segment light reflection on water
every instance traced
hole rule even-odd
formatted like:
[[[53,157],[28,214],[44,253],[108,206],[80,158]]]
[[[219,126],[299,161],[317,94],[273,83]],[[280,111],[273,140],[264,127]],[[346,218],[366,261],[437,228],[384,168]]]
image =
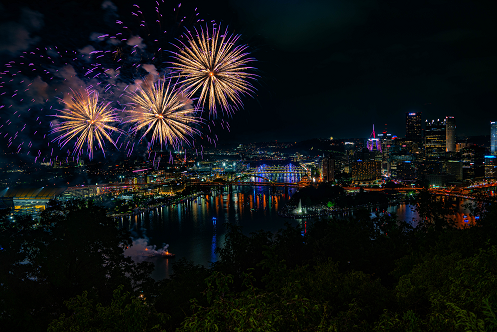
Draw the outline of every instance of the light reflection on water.
[[[278,207],[283,206],[297,189],[280,187],[276,189],[265,186],[235,186],[232,192],[226,190],[207,195],[171,206],[166,206],[129,218],[123,218],[122,227],[131,230],[134,238],[148,238],[148,244],[160,247],[168,243],[170,252],[176,254],[175,260],[185,258],[196,264],[207,266],[218,259],[215,251],[216,247],[222,247],[225,241],[226,225],[230,224],[243,227],[243,232],[247,234],[261,230],[274,232],[283,228],[285,222],[296,225],[301,221],[292,219],[283,218],[277,215]],[[145,260],[154,262],[156,268],[151,277],[157,280],[167,278],[172,272],[171,263],[174,259],[154,258],[149,258]]]
[[[451,215],[448,217],[455,222],[455,226],[459,228],[463,228],[475,224],[475,217],[470,214],[471,210],[467,207],[474,202],[470,200],[466,200],[458,199],[456,203],[458,207],[458,211],[455,215]],[[402,220],[410,223],[414,227],[416,227],[420,218],[416,210],[414,205],[413,205],[403,203],[398,205],[389,207],[387,211],[390,213],[397,213],[397,220]]]
[[[169,243],[169,251],[176,254],[175,259],[153,258],[145,258],[156,265],[152,277],[157,280],[169,277],[172,272],[171,261],[185,258],[196,264],[207,266],[218,259],[215,249],[224,245],[227,224],[242,226],[245,234],[261,230],[275,232],[284,227],[285,222],[295,225],[302,224],[303,220],[283,218],[277,215],[278,209],[284,206],[296,189],[279,187],[276,190],[266,186],[235,186],[232,192],[224,190],[171,206],[165,206],[133,217],[123,218],[122,227],[131,230],[134,238],[148,238],[148,245],[155,245],[160,248]],[[398,219],[409,222],[415,227],[419,218],[414,206],[403,203],[378,212],[396,213]],[[474,219],[463,206],[467,201],[459,200],[459,211],[454,217],[458,228],[474,223]]]

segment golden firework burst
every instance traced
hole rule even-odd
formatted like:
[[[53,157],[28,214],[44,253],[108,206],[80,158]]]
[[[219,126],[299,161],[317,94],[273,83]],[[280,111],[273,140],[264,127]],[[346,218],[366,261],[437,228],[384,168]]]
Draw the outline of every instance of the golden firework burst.
[[[195,29],[194,33],[189,31],[184,35],[186,42],[178,40],[180,44],[176,46],[178,50],[172,53],[174,59],[171,63],[172,69],[178,76],[181,81],[182,88],[192,96],[199,91],[198,106],[204,108],[206,103],[211,115],[216,116],[218,106],[228,114],[242,105],[241,95],[250,95],[256,90],[249,81],[256,78],[256,74],[250,73],[254,68],[248,65],[256,59],[249,57],[248,45],[236,45],[240,35],[229,34],[227,28],[222,34],[221,27],[212,26],[212,30],[200,28],[200,31]]]
[[[72,94],[70,100],[63,100],[65,107],[56,117],[62,121],[54,125],[50,133],[60,134],[53,140],[58,141],[62,148],[74,138],[76,138],[73,153],[78,155],[82,154],[84,145],[86,144],[89,157],[92,160],[94,150],[95,142],[105,155],[104,142],[104,138],[115,146],[116,144],[109,134],[112,132],[119,132],[119,130],[110,124],[120,121],[109,103],[102,102],[98,104],[99,97],[98,92],[91,90],[85,90],[81,92],[71,90]]]
[[[200,132],[195,126],[202,123],[201,118],[197,116],[198,110],[191,104],[193,102],[176,89],[176,84],[172,83],[170,78],[161,77],[155,83],[151,80],[147,80],[139,85],[137,89],[129,95],[131,101],[130,105],[132,109],[127,111],[128,114],[125,123],[130,123],[132,132],[137,133],[143,129],[145,129],[140,139],[142,139],[150,132],[152,133],[151,142],[153,144],[158,141],[161,146],[166,145],[177,147],[185,143],[189,145],[190,143],[189,139]]]

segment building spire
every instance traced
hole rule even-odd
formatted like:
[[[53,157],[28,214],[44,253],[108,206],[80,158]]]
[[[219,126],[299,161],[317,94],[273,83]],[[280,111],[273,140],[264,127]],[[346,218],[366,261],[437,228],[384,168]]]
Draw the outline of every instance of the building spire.
[[[375,132],[374,125],[373,123],[373,130],[370,136],[370,138],[377,138],[375,136]]]
[[[369,151],[374,151],[372,150],[381,151],[381,144],[380,140],[376,138],[375,130],[374,127],[374,123],[373,126],[373,130],[367,143],[367,147]]]

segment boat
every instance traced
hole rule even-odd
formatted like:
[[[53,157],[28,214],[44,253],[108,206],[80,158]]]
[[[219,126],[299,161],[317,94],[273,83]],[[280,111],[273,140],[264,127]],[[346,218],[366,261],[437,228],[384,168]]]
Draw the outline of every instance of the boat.
[[[168,250],[164,251],[149,251],[148,249],[144,249],[147,251],[141,256],[153,258],[157,257],[168,258],[174,258],[175,256],[175,254],[169,252]]]
[[[151,253],[148,255],[145,256],[150,257],[158,257],[167,258],[171,258],[175,257],[175,254],[171,253],[168,252],[168,251],[162,252],[155,252]]]
[[[170,254],[167,250],[166,252],[159,253],[160,255],[160,257],[169,258],[174,258],[175,256],[175,254],[171,253]]]

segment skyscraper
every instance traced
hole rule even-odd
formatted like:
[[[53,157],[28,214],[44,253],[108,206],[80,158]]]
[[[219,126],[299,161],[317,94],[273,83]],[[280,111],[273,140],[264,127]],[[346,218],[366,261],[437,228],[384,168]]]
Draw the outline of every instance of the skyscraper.
[[[485,156],[484,166],[485,178],[489,179],[493,179],[497,178],[497,163],[496,156],[491,155],[489,156]]]
[[[446,126],[445,121],[441,121],[439,120],[433,120],[430,122],[426,121],[425,136],[425,156],[428,158],[436,158],[444,156],[446,151]]]
[[[412,141],[417,142],[421,142],[422,138],[422,131],[421,112],[409,112],[407,113],[406,114],[406,139]]]
[[[330,154],[330,155],[326,156],[322,161],[322,167],[323,181],[326,182],[333,182],[334,180],[334,175],[335,163],[334,156]]]
[[[381,141],[376,136],[376,134],[374,128],[374,123],[373,126],[373,130],[367,142],[367,147],[369,151],[381,151]]]
[[[455,152],[456,150],[456,142],[455,133],[456,127],[455,118],[452,116],[447,116],[445,119],[446,131],[445,129],[446,135],[446,152]]]
[[[491,140],[490,144],[491,150],[491,155],[497,155],[497,121],[492,121],[490,122],[491,128]]]

